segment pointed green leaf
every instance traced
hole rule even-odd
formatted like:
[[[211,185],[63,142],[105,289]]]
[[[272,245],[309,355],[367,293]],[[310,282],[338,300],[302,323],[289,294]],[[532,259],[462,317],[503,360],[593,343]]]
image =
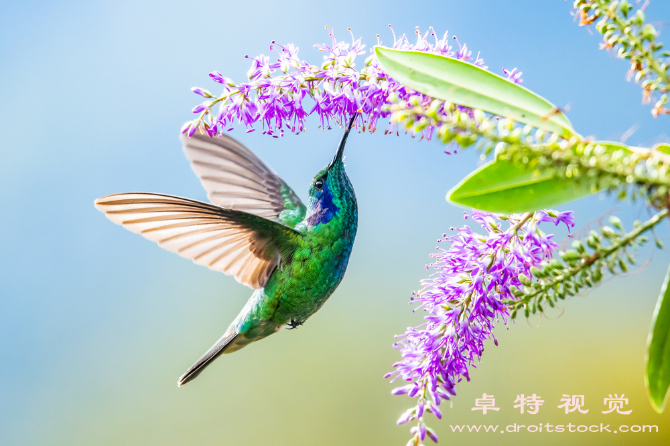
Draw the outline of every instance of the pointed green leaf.
[[[598,191],[594,184],[588,184],[583,181],[579,181],[536,169],[528,169],[524,164],[516,164],[510,161],[499,159],[490,162],[472,172],[451,190],[447,195],[447,200],[454,204],[491,212],[508,213],[528,212],[555,206],[589,195]],[[607,152],[612,152],[620,150],[631,153],[630,149],[621,143],[601,141],[588,143],[592,145],[600,146]]]
[[[423,94],[460,105],[478,109],[568,137],[575,135],[571,124],[563,112],[543,98],[529,90],[488,71],[457,59],[423,52],[397,50],[376,46],[375,49],[378,60],[386,73],[399,82]]]
[[[560,177],[525,167],[506,160],[494,160],[477,169],[465,178],[448,193],[447,200],[454,204],[486,211],[501,213],[516,213],[534,211],[540,209],[548,208],[586,196],[596,192],[589,186],[564,177]]]
[[[648,340],[645,381],[651,404],[657,412],[662,413],[668,400],[670,381],[670,289],[668,285],[670,281],[670,269],[669,269],[662,287],[652,319],[652,324]]]

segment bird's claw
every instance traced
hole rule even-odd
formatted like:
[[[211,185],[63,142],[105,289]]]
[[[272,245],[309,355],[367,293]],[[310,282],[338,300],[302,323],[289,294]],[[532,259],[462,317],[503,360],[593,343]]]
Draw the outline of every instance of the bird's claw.
[[[304,323],[303,321],[297,321],[293,319],[291,319],[291,321],[286,324],[286,328],[290,330],[296,328]]]

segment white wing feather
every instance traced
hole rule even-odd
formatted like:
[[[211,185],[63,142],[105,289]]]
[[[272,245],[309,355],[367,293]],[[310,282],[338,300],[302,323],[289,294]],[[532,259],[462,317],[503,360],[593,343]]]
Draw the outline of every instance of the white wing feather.
[[[185,154],[190,161],[194,171],[207,191],[209,202],[225,208],[239,210],[257,215],[273,221],[279,221],[280,213],[288,207],[301,210],[304,218],[304,205],[295,194],[278,175],[267,166],[246,147],[234,139],[225,135],[211,138],[200,134],[195,134],[190,138],[183,134],[181,138]]]
[[[161,247],[193,260],[197,264],[234,276],[240,282],[254,289],[263,287],[281,258],[280,250],[270,237],[239,220],[245,217],[233,210],[223,209],[217,206],[184,198],[160,194],[144,193],[127,193],[107,196],[96,200],[95,206],[114,222],[157,243]],[[266,222],[272,226],[280,223]],[[293,231],[282,226],[282,230]]]

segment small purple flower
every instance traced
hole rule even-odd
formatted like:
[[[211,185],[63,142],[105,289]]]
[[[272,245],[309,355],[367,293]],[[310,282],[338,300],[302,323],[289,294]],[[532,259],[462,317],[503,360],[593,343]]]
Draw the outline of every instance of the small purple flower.
[[[387,107],[395,101],[406,101],[417,97],[419,104],[427,108],[434,99],[407,88],[384,73],[375,57],[373,49],[369,48],[369,57],[361,64],[357,62],[358,57],[366,53],[365,45],[351,34],[351,43],[337,40],[330,28],[331,43],[315,45],[324,56],[321,65],[313,65],[299,59],[298,48],[290,44],[283,46],[273,41],[269,49],[277,54],[276,59],[263,55],[248,57],[252,62],[248,73],[249,83],[236,84],[216,70],[208,74],[212,80],[224,86],[222,94],[217,97],[198,87],[193,88],[194,93],[213,99],[193,108],[193,113],[202,113],[198,120],[202,131],[211,134],[215,127],[220,135],[234,124],[243,124],[248,130],[260,123],[264,133],[275,137],[283,135],[285,129],[298,134],[306,129],[305,120],[310,114],[317,114],[322,129],[346,122],[357,113],[356,125],[371,133],[375,132],[380,121],[386,120],[385,134],[398,132],[397,123],[389,122],[391,112]],[[411,42],[406,34],[396,37],[392,27],[393,41],[390,46],[396,49],[422,51],[470,62],[479,67],[487,69],[479,55],[474,60],[468,47],[446,33],[439,39],[431,26],[426,34],[416,30],[416,42]],[[421,130],[422,138],[431,139],[435,133],[435,126],[429,125]],[[472,110],[461,107],[458,111],[472,114]],[[448,115],[449,111],[442,108],[437,113]],[[212,109],[218,104],[218,113]],[[454,40],[458,48],[451,46]],[[304,104],[305,99],[312,103]]]
[[[191,137],[195,132],[198,128],[198,121],[196,120],[192,122],[188,131],[188,136]]]
[[[426,426],[427,435],[428,435],[430,439],[436,443],[438,442],[438,437],[434,431],[431,428],[427,427]]]
[[[199,113],[207,109],[208,108],[206,104],[204,103],[193,108],[192,113]]]
[[[415,408],[410,408],[412,409],[408,409],[397,421],[397,424],[400,425],[409,422],[414,417],[415,413]]]
[[[180,133],[183,134],[187,132],[190,128],[192,123],[191,121],[187,121],[182,127]]]
[[[568,211],[564,212],[555,212],[555,225],[557,225],[561,223],[565,224],[568,228],[571,228],[575,226],[574,218],[573,215],[573,211]]]
[[[208,98],[212,98],[213,96],[209,91],[202,89],[198,87],[193,87],[191,91],[201,96]]]
[[[510,71],[504,68],[502,68],[503,73],[507,76],[507,80],[516,84],[519,84],[523,82],[523,79],[521,79],[522,72],[518,71],[516,67]]]
[[[532,214],[503,216],[481,211],[475,211],[464,216],[481,226],[482,232],[476,232],[467,226],[455,230],[453,235],[445,235],[437,242],[450,244],[430,256],[435,260],[428,266],[436,271],[422,283],[423,288],[411,299],[427,312],[425,323],[415,328],[410,327],[393,346],[401,352],[402,359],[394,365],[395,371],[385,375],[393,380],[400,379],[410,383],[393,390],[393,394],[418,398],[417,403],[398,420],[399,424],[416,419],[418,423],[413,435],[421,437],[426,434],[421,430],[424,408],[440,419],[442,414],[438,407],[442,400],[456,394],[455,385],[463,379],[470,380],[469,369],[479,362],[484,349],[484,340],[491,339],[497,346],[497,341],[492,332],[495,323],[508,324],[510,314],[504,300],[517,300],[511,287],[524,288],[519,278],[523,275],[532,277],[531,268],[539,266],[542,261],[549,258],[557,247],[552,235],[546,234],[537,227],[543,222],[564,223],[568,228],[574,225],[572,212],[539,211]]]
[[[220,73],[217,71],[213,71],[215,72],[211,72],[209,75],[214,81],[221,84],[225,84],[227,79]]]

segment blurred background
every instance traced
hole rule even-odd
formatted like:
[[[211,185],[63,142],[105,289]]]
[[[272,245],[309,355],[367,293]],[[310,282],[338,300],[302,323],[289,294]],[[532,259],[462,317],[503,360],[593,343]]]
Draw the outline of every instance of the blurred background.
[[[347,168],[359,201],[359,231],[346,278],[324,308],[296,331],[285,331],[217,361],[192,384],[178,389],[177,378],[217,340],[252,292],[231,278],[202,268],[112,224],[93,208],[94,198],[117,192],[153,191],[206,200],[205,194],[182,153],[177,134],[200,98],[189,91],[194,85],[218,91],[207,75],[213,69],[242,82],[250,63],[243,55],[267,54],[270,40],[299,45],[302,58],[317,64],[321,57],[312,45],[329,41],[325,25],[333,27],[337,37],[349,40],[347,26],[368,45],[392,41],[388,23],[399,33],[413,34],[416,25],[456,35],[496,73],[518,66],[527,86],[560,106],[570,105],[569,117],[579,133],[617,141],[632,128],[628,143],[647,146],[670,139],[670,117],[651,118],[649,105],[641,104],[641,88],[625,80],[628,64],[597,48],[601,39],[574,23],[570,1],[495,0],[402,2],[224,1],[41,1],[3,2],[0,20],[0,139],[0,379],[0,445],[313,445],[406,444],[409,426],[394,425],[411,400],[389,395],[392,385],[382,378],[400,356],[391,346],[395,335],[422,320],[407,304],[410,293],[418,288],[438,236],[462,222],[463,210],[447,205],[444,194],[479,162],[474,150],[449,156],[438,142],[419,142],[408,137],[354,134],[347,148]],[[443,406],[444,420],[430,419],[443,443],[490,444],[670,444],[670,413],[656,414],[647,401],[643,380],[645,345],[653,309],[670,256],[650,246],[639,253],[640,266],[623,278],[610,279],[586,295],[572,298],[551,315],[498,328],[499,348],[489,343],[480,367],[457,388],[459,395]],[[307,133],[278,140],[237,129],[232,133],[261,156],[305,199],[310,179],[333,155],[341,130],[321,131],[311,119]],[[659,434],[541,433],[533,434],[451,433],[451,424],[569,424],[658,425]],[[648,216],[646,208],[594,195],[562,208],[575,210],[578,230],[614,210],[627,226]],[[670,3],[653,0],[647,9],[648,18],[662,30],[662,40],[669,41]],[[545,402],[538,415],[519,414],[512,401],[521,394],[539,394]],[[564,414],[558,407],[563,394],[584,394],[589,414]],[[602,414],[604,397],[617,393],[629,398],[630,415]],[[500,412],[484,415],[470,410],[483,392],[495,396]],[[670,242],[668,225],[662,225],[658,237]]]

